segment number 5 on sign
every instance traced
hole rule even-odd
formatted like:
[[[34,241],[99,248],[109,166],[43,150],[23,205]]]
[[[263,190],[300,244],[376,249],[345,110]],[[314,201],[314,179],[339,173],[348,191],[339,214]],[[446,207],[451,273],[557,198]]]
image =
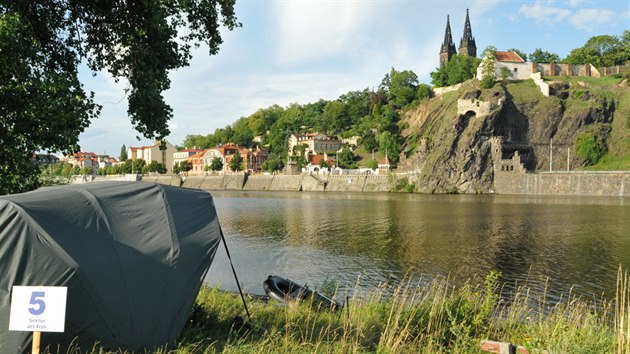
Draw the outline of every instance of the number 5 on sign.
[[[9,329],[11,331],[50,332],[63,332],[65,324],[66,301],[67,287],[22,286],[13,286],[11,301],[11,307]]]

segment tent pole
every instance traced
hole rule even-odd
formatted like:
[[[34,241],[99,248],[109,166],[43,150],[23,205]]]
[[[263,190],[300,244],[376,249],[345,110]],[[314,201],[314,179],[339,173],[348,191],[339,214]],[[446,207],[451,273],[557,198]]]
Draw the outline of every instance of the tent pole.
[[[251,322],[251,317],[245,300],[244,295],[239,282],[228,248],[221,226],[219,224],[219,229],[221,237],[222,240],[225,248],[226,253],[230,263],[231,267],[242,301],[249,321]]]

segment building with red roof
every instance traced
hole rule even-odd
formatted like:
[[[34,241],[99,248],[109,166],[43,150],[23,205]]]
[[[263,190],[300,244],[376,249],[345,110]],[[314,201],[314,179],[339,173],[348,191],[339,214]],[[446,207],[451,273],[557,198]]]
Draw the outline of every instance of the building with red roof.
[[[495,60],[501,62],[523,63],[526,61],[520,57],[517,52],[497,51],[494,52],[495,56]]]
[[[205,166],[210,166],[215,158],[220,158],[223,165],[222,170],[216,172],[223,173],[229,173],[234,172],[230,167],[230,163],[238,151],[243,160],[242,170],[251,173],[256,173],[262,171],[262,165],[266,160],[268,156],[268,150],[258,148],[254,149],[244,147],[233,144],[224,144],[224,145],[206,150],[202,158]]]
[[[205,152],[205,149],[202,149],[194,147],[195,148],[189,148],[182,150],[173,153],[173,166],[176,164],[181,163],[188,160],[190,157],[201,152]]]
[[[204,160],[203,158],[207,150],[202,150],[186,158],[186,160],[190,163],[192,168],[189,172],[188,170],[188,175],[204,175],[205,173],[205,167]]]
[[[520,80],[530,79],[532,74],[531,63],[528,63],[515,52],[509,51],[494,51],[494,78],[497,79]],[[482,80],[484,72],[484,67],[487,61],[491,59],[485,56],[477,69],[477,79]]]

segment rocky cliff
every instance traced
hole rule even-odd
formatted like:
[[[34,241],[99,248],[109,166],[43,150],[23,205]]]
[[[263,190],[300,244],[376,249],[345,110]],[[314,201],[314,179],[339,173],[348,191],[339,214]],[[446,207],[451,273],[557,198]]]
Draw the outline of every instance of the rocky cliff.
[[[579,80],[551,82],[552,95],[545,98],[531,80],[506,83],[496,83],[492,89],[480,90],[478,80],[472,80],[465,83],[456,91],[435,97],[404,113],[400,122],[405,140],[404,152],[398,168],[399,172],[414,172],[416,186],[419,192],[432,193],[458,192],[465,193],[486,193],[492,191],[493,165],[489,137],[502,136],[505,140],[502,158],[509,158],[518,150],[527,170],[548,170],[550,166],[550,144],[553,143],[552,166],[556,169],[575,169],[583,167],[585,163],[575,152],[576,137],[586,131],[607,142],[610,153],[625,155],[630,154],[630,109],[629,104],[630,90],[624,86],[587,83]]]

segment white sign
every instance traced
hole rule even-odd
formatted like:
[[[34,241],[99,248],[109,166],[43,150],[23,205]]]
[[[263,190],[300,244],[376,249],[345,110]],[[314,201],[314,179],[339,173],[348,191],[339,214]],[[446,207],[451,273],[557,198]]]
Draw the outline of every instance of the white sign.
[[[13,286],[12,291],[9,331],[17,331],[64,332],[66,307],[67,287],[27,286]]]

